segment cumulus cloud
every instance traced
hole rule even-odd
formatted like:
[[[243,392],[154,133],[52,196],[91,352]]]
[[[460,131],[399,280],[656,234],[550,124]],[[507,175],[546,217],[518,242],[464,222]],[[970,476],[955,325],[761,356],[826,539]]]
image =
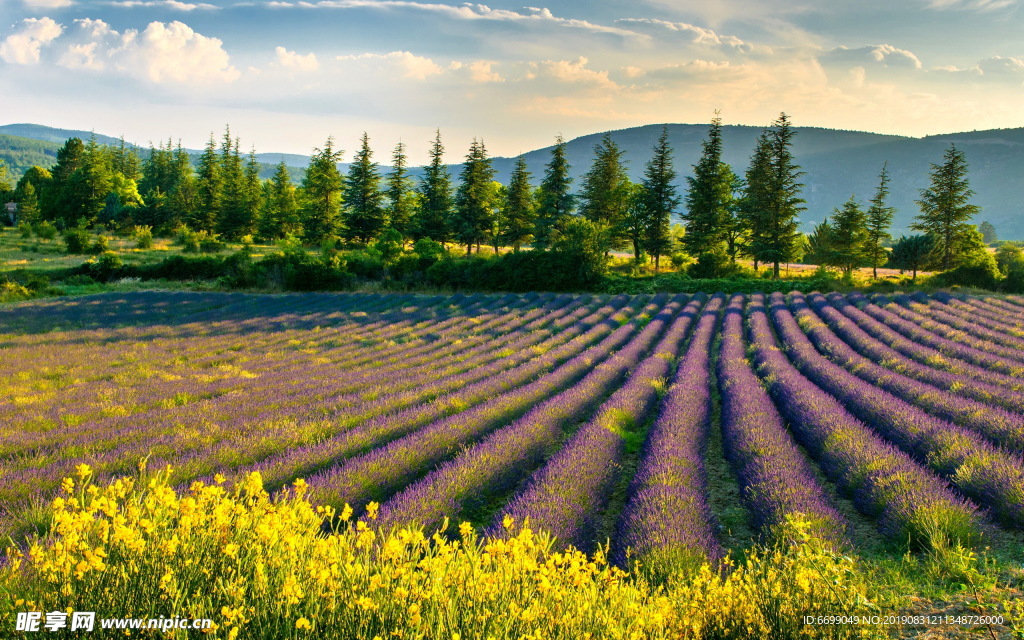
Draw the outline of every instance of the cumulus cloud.
[[[280,66],[284,68],[307,72],[316,71],[319,67],[319,62],[314,52],[304,55],[288,50],[281,46],[277,46],[275,50],[277,62]]]
[[[375,69],[382,66],[394,69],[404,78],[420,80],[443,73],[444,69],[432,60],[428,58],[415,55],[408,51],[394,51],[386,54],[380,54],[368,53],[356,55],[339,56],[335,58],[340,62],[366,69]]]
[[[9,63],[26,65],[39,63],[41,59],[41,53],[42,47],[49,45],[63,34],[64,27],[48,17],[38,19],[32,18],[23,20],[16,31],[5,39],[0,46],[0,58]]]
[[[824,52],[821,57],[822,62],[831,63],[848,64],[852,66],[863,66],[872,65],[895,69],[922,69],[922,64],[914,53],[886,44],[872,45],[856,48],[848,48],[843,46]]]
[[[644,18],[625,18],[616,20],[616,23],[626,25],[635,29],[641,29],[659,36],[671,35],[683,39],[696,45],[731,49],[738,52],[771,51],[768,47],[761,46],[748,43],[735,36],[723,35],[719,34],[713,30],[682,22],[674,22],[660,19]]]
[[[32,64],[41,62],[42,47],[46,46],[53,51],[53,58],[58,66],[74,69],[117,72],[155,83],[204,84],[235,81],[241,74],[233,67],[220,39],[203,36],[178,20],[167,24],[153,21],[142,31],[131,29],[119,33],[102,20],[77,18],[69,31],[50,18],[24,20],[18,32],[8,37],[0,47],[0,56],[9,62]]]
[[[562,83],[591,85],[597,87],[611,89],[619,87],[610,79],[607,71],[597,71],[587,67],[588,61],[586,57],[581,56],[571,61],[566,60],[534,62],[529,63],[529,70],[525,76],[527,80],[542,79],[553,79]]]

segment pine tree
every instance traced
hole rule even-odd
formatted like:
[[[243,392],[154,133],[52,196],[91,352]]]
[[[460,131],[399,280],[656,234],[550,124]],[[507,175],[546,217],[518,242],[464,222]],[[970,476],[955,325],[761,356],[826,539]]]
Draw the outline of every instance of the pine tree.
[[[873,278],[877,279],[877,269],[879,265],[884,263],[887,255],[887,251],[883,244],[887,241],[892,239],[889,229],[895,214],[895,209],[887,205],[886,200],[889,193],[888,185],[890,181],[887,169],[887,163],[884,163],[879,178],[879,185],[866,213],[866,223],[867,237],[865,247],[865,252],[872,267]]]
[[[350,166],[343,192],[344,204],[345,238],[366,244],[378,236],[385,226],[383,203],[383,194],[380,190],[381,179],[377,164],[372,161],[372,152],[368,140],[368,135],[364,132],[361,141],[361,145]]]
[[[803,185],[797,181],[803,173],[795,163],[791,150],[792,140],[795,133],[787,116],[784,112],[759,139],[747,178],[748,202],[747,214],[750,225],[750,241],[748,249],[757,262],[773,263],[773,277],[778,279],[780,275],[780,263],[789,261],[794,256],[800,235],[797,229],[797,214],[806,208],[799,206],[806,201],[798,196]]]
[[[52,175],[47,169],[37,166],[31,166],[22,176],[16,184],[13,195],[14,199],[18,204],[18,220],[33,224],[41,220],[40,195],[51,187]]]
[[[987,245],[991,245],[998,242],[998,238],[996,229],[994,225],[987,221],[983,221],[978,226],[978,231],[982,234],[983,242]]]
[[[392,158],[392,169],[386,178],[387,190],[387,215],[388,225],[399,232],[403,238],[411,237],[412,233],[412,220],[416,205],[416,198],[413,189],[413,179],[408,175],[407,166],[407,159],[405,145],[400,142],[395,147]]]
[[[474,244],[479,245],[486,240],[494,224],[495,190],[492,185],[494,174],[491,161],[487,156],[483,141],[474,138],[460,174],[460,183],[455,196],[454,234],[457,241],[467,246],[467,256],[471,251]]]
[[[722,162],[722,129],[721,118],[717,116],[712,120],[707,137],[702,146],[702,156],[694,167],[694,175],[687,178],[686,210],[683,215],[686,231],[682,244],[690,255],[698,256],[719,251],[726,238],[733,197],[733,175],[728,165]]]
[[[831,224],[831,231],[828,244],[829,252],[829,264],[840,268],[849,277],[854,269],[863,265],[868,257],[866,247],[868,238],[867,217],[853,195],[841,208],[834,209]]]
[[[289,234],[296,235],[300,233],[299,213],[295,187],[292,182],[286,163],[282,160],[277,166],[274,176],[267,182],[260,216],[259,231],[260,237],[265,240],[277,240]]]
[[[579,211],[581,215],[607,231],[608,237],[614,246],[620,243],[626,236],[625,227],[630,182],[622,163],[622,151],[609,135],[605,134],[599,144],[594,147],[594,160],[590,169],[583,177],[579,197]]]
[[[438,130],[430,150],[430,163],[424,170],[424,176],[419,189],[419,207],[414,222],[414,237],[418,239],[426,238],[443,244],[452,240],[452,226],[451,222],[453,201],[451,178],[447,166],[443,164],[444,147]]]
[[[96,222],[104,208],[112,188],[112,174],[110,164],[110,156],[105,148],[100,146],[93,135],[83,149],[80,166],[70,177],[65,186],[64,219],[67,226],[84,221],[88,226]]]
[[[643,214],[645,222],[644,249],[655,258],[655,272],[659,269],[661,256],[671,253],[673,243],[670,233],[671,218],[680,202],[675,183],[676,176],[671,155],[672,151],[668,141],[668,131],[665,127],[653,150],[653,158],[647,163],[642,183]]]
[[[46,189],[39,193],[41,217],[46,220],[60,220],[73,219],[68,212],[70,198],[69,185],[71,177],[80,167],[83,161],[84,151],[84,145],[81,139],[74,137],[67,140],[57,153],[56,162],[51,171],[51,179]]]
[[[118,146],[113,148],[112,166],[112,170],[119,173],[127,179],[137,182],[141,179],[142,175],[141,168],[141,161],[135,147],[127,145],[122,135],[119,141]]]
[[[247,206],[244,185],[244,170],[239,148],[240,144],[239,140],[230,138],[230,129],[226,129],[222,140],[220,161],[223,179],[223,198],[221,210],[216,225],[218,232],[224,235],[227,239],[235,240],[247,233],[246,229],[251,227],[252,220]]]
[[[302,182],[301,210],[304,238],[307,242],[317,244],[328,238],[336,235],[340,225],[340,211],[343,180],[337,166],[343,154],[341,150],[334,151],[333,138],[329,137],[323,149],[315,148]]]
[[[514,251],[518,252],[522,244],[527,243],[531,240],[536,221],[536,205],[533,195],[533,189],[529,182],[531,175],[527,168],[525,160],[521,154],[516,160],[502,203],[499,239],[502,244],[511,245]]]
[[[754,250],[754,246],[759,246],[759,234],[763,232],[762,220],[767,215],[763,212],[768,209],[770,197],[769,190],[771,155],[771,146],[767,129],[758,137],[744,177],[742,195],[737,208],[738,227],[743,229],[745,237],[744,250],[754,261],[755,271],[760,261]]]
[[[569,173],[571,167],[566,160],[566,143],[560,134],[551,152],[551,161],[546,165],[544,177],[539,187],[537,197],[538,204],[534,246],[542,249],[550,246],[553,232],[574,210],[574,198],[570,191],[572,179]]]
[[[214,139],[212,134],[199,160],[197,170],[197,185],[198,207],[186,221],[194,230],[214,231],[222,210],[224,198],[224,181],[222,164],[218,155]]]
[[[933,240],[928,263],[945,271],[956,267],[966,255],[973,226],[970,222],[981,208],[968,202],[975,192],[970,189],[967,175],[968,169],[964,153],[952,145],[945,151],[943,165],[932,164],[931,186],[921,191],[921,199],[916,201],[922,213],[915,217],[911,229],[927,234]]]
[[[912,270],[912,281],[916,281],[917,271],[924,267],[932,248],[932,238],[927,235],[902,236],[894,243],[892,253],[890,257],[890,264],[901,271]]]

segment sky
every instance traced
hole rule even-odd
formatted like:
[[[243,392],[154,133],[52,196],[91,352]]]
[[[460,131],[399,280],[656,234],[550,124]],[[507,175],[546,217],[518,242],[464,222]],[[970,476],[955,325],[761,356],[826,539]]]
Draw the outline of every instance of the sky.
[[[541,7],[494,0],[489,5],[420,0],[0,0],[0,124],[27,122],[120,136],[139,144],[173,138],[194,149],[229,125],[244,149],[307,154],[333,136],[348,158],[365,130],[380,162],[387,163],[395,143],[404,141],[414,164],[423,163],[435,129],[440,129],[449,156],[463,156],[473,137],[482,137],[491,155],[511,156],[552,144],[553,139],[656,123],[708,123],[717,110],[726,124],[766,125],[784,110],[797,125],[919,136],[967,130],[1024,127],[1024,0],[535,0]]]

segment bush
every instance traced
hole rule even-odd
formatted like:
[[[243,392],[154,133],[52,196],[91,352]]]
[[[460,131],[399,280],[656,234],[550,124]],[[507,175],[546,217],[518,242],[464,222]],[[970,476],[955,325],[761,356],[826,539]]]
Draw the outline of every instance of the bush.
[[[94,242],[89,245],[88,252],[93,255],[100,255],[110,251],[108,238],[103,235],[99,235]]]
[[[68,254],[86,254],[90,246],[89,235],[85,228],[77,227],[66,230],[63,235],[63,240]]]
[[[36,236],[41,239],[47,241],[51,241],[56,237],[57,233],[56,227],[48,221],[42,221],[33,226],[33,230]]]
[[[352,287],[352,275],[345,270],[344,264],[336,258],[312,257],[305,253],[290,252],[270,255],[256,263],[260,280],[266,286],[279,286],[286,289],[298,291],[341,290]]]
[[[30,224],[26,222],[22,222],[18,224],[18,229],[21,239],[27,239],[31,238],[32,234],[32,228]]]
[[[105,282],[110,280],[117,276],[123,268],[124,264],[120,257],[114,251],[106,251],[97,258],[91,259],[86,263],[88,270],[88,275],[94,279],[101,282]]]
[[[384,277],[385,264],[382,254],[376,249],[372,247],[364,250],[349,251],[344,254],[346,259],[348,271],[354,275],[361,278],[373,280],[378,280]]]
[[[132,229],[131,236],[135,243],[135,248],[144,250],[153,248],[154,244],[153,230],[151,226],[136,226]]]

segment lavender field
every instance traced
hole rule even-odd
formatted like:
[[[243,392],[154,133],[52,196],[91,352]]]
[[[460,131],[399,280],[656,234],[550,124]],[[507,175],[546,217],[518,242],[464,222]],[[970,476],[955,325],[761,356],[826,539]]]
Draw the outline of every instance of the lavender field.
[[[920,549],[941,540],[977,544],[994,531],[1024,529],[1024,299],[937,295],[891,296],[792,294],[687,296],[322,294],[269,296],[232,293],[141,292],[38,301],[0,308],[0,535],[20,540],[43,526],[44,506],[83,462],[102,480],[133,473],[144,458],[152,470],[171,465],[174,485],[237,479],[258,470],[270,492],[305,477],[312,502],[361,512],[378,501],[380,525],[416,523],[432,530],[466,521],[500,537],[507,515],[557,536],[558,545],[590,550],[610,538],[612,558],[716,559],[733,544],[722,522],[723,468],[751,532],[767,537],[791,514],[803,513],[822,537],[842,543],[867,521],[878,537]]]

